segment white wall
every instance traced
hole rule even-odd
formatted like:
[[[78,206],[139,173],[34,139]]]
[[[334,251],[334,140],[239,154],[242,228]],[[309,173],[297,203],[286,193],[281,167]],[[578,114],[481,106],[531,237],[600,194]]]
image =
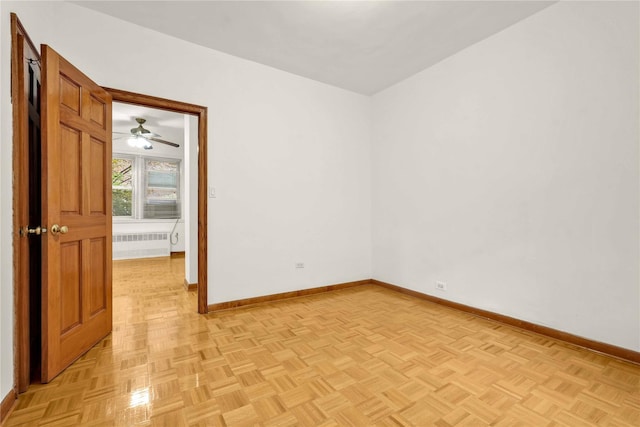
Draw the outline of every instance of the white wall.
[[[36,43],[47,43],[102,85],[207,106],[209,115],[208,182],[217,188],[215,203],[209,203],[208,224],[208,296],[211,303],[363,279],[371,277],[370,192],[370,102],[369,98],[175,39],[68,3],[2,2],[0,18],[7,24],[10,11],[15,11]],[[3,90],[1,102],[2,186],[2,259],[0,316],[3,320],[0,341],[2,348],[0,396],[4,397],[11,387],[13,363],[11,251],[5,243],[10,225],[11,176],[10,159],[11,141],[11,109],[8,92]],[[2,88],[9,88],[10,39],[7,25],[2,28],[1,60]],[[306,269],[295,270],[294,262],[305,262]]]
[[[375,278],[436,296],[548,326],[588,338],[640,351],[639,234],[639,175],[638,170],[639,114],[639,44],[637,3],[595,3],[571,2],[556,4],[373,97],[373,262]],[[435,280],[447,282],[448,291],[435,291]]]
[[[198,182],[197,178],[198,172],[198,120],[196,116],[185,115],[185,141],[186,141],[184,154],[185,160],[184,174],[186,187],[184,193],[184,208],[188,215],[185,215],[184,230],[181,235],[185,249],[185,279],[187,283],[192,284],[198,283],[198,223],[197,219],[198,205]],[[213,199],[209,201],[213,204]],[[209,209],[215,209],[213,206]]]

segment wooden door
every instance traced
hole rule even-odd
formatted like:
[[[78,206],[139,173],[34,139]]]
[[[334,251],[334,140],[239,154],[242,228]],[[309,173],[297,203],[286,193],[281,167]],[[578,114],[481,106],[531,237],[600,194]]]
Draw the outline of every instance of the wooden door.
[[[42,44],[42,225],[48,229],[43,235],[42,252],[42,382],[48,382],[112,331],[111,255],[111,194],[108,190],[111,186],[111,96],[48,46]]]

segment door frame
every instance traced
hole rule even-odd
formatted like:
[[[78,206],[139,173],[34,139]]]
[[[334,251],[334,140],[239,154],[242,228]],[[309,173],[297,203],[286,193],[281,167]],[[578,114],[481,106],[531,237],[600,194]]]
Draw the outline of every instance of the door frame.
[[[22,237],[20,231],[21,227],[38,225],[27,224],[29,212],[29,186],[28,182],[29,156],[28,106],[27,95],[24,90],[25,74],[25,61],[29,59],[26,55],[28,48],[38,56],[30,60],[40,62],[39,51],[33,43],[16,14],[11,13],[11,98],[12,102],[13,188],[13,224],[12,235],[13,251],[14,335],[14,388],[15,394],[26,391],[30,381],[29,288],[29,249],[22,246]]]
[[[198,313],[203,314],[208,313],[207,278],[207,162],[207,107],[122,90],[102,86],[111,95],[114,102],[120,102],[196,116],[198,120],[198,218],[198,278],[197,289]]]
[[[12,104],[13,184],[13,226],[12,235],[13,251],[14,341],[14,395],[26,391],[30,381],[30,367],[27,363],[30,353],[29,334],[25,329],[29,324],[29,306],[27,302],[29,295],[28,266],[25,267],[24,259],[28,254],[22,254],[20,250],[21,242],[20,228],[29,224],[23,224],[25,205],[28,201],[28,184],[21,173],[29,163],[27,120],[24,113],[27,103],[24,92],[24,71],[23,62],[25,53],[24,46],[28,45],[34,52],[39,53],[17,16],[11,13],[11,96]],[[207,107],[111,88],[103,88],[112,95],[113,101],[139,105],[193,115],[198,118],[198,259],[197,312],[205,315],[208,311],[207,226]],[[104,191],[112,191],[109,187]]]

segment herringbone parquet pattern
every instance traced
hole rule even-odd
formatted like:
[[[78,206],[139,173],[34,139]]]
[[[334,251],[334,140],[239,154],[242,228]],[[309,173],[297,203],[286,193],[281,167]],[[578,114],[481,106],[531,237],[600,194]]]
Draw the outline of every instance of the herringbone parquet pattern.
[[[640,426],[640,367],[536,335],[373,286],[367,286],[202,316],[196,314],[196,296],[183,290],[183,259],[114,262],[114,332],[48,385],[34,385],[21,397],[6,425],[167,426],[471,426]]]

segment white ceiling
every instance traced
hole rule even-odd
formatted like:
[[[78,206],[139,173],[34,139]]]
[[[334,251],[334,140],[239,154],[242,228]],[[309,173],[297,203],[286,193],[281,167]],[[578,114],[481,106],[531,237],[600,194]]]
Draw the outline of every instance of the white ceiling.
[[[74,3],[187,41],[366,95],[374,94],[533,14],[555,2],[539,1],[449,1],[121,1],[78,1]]]

